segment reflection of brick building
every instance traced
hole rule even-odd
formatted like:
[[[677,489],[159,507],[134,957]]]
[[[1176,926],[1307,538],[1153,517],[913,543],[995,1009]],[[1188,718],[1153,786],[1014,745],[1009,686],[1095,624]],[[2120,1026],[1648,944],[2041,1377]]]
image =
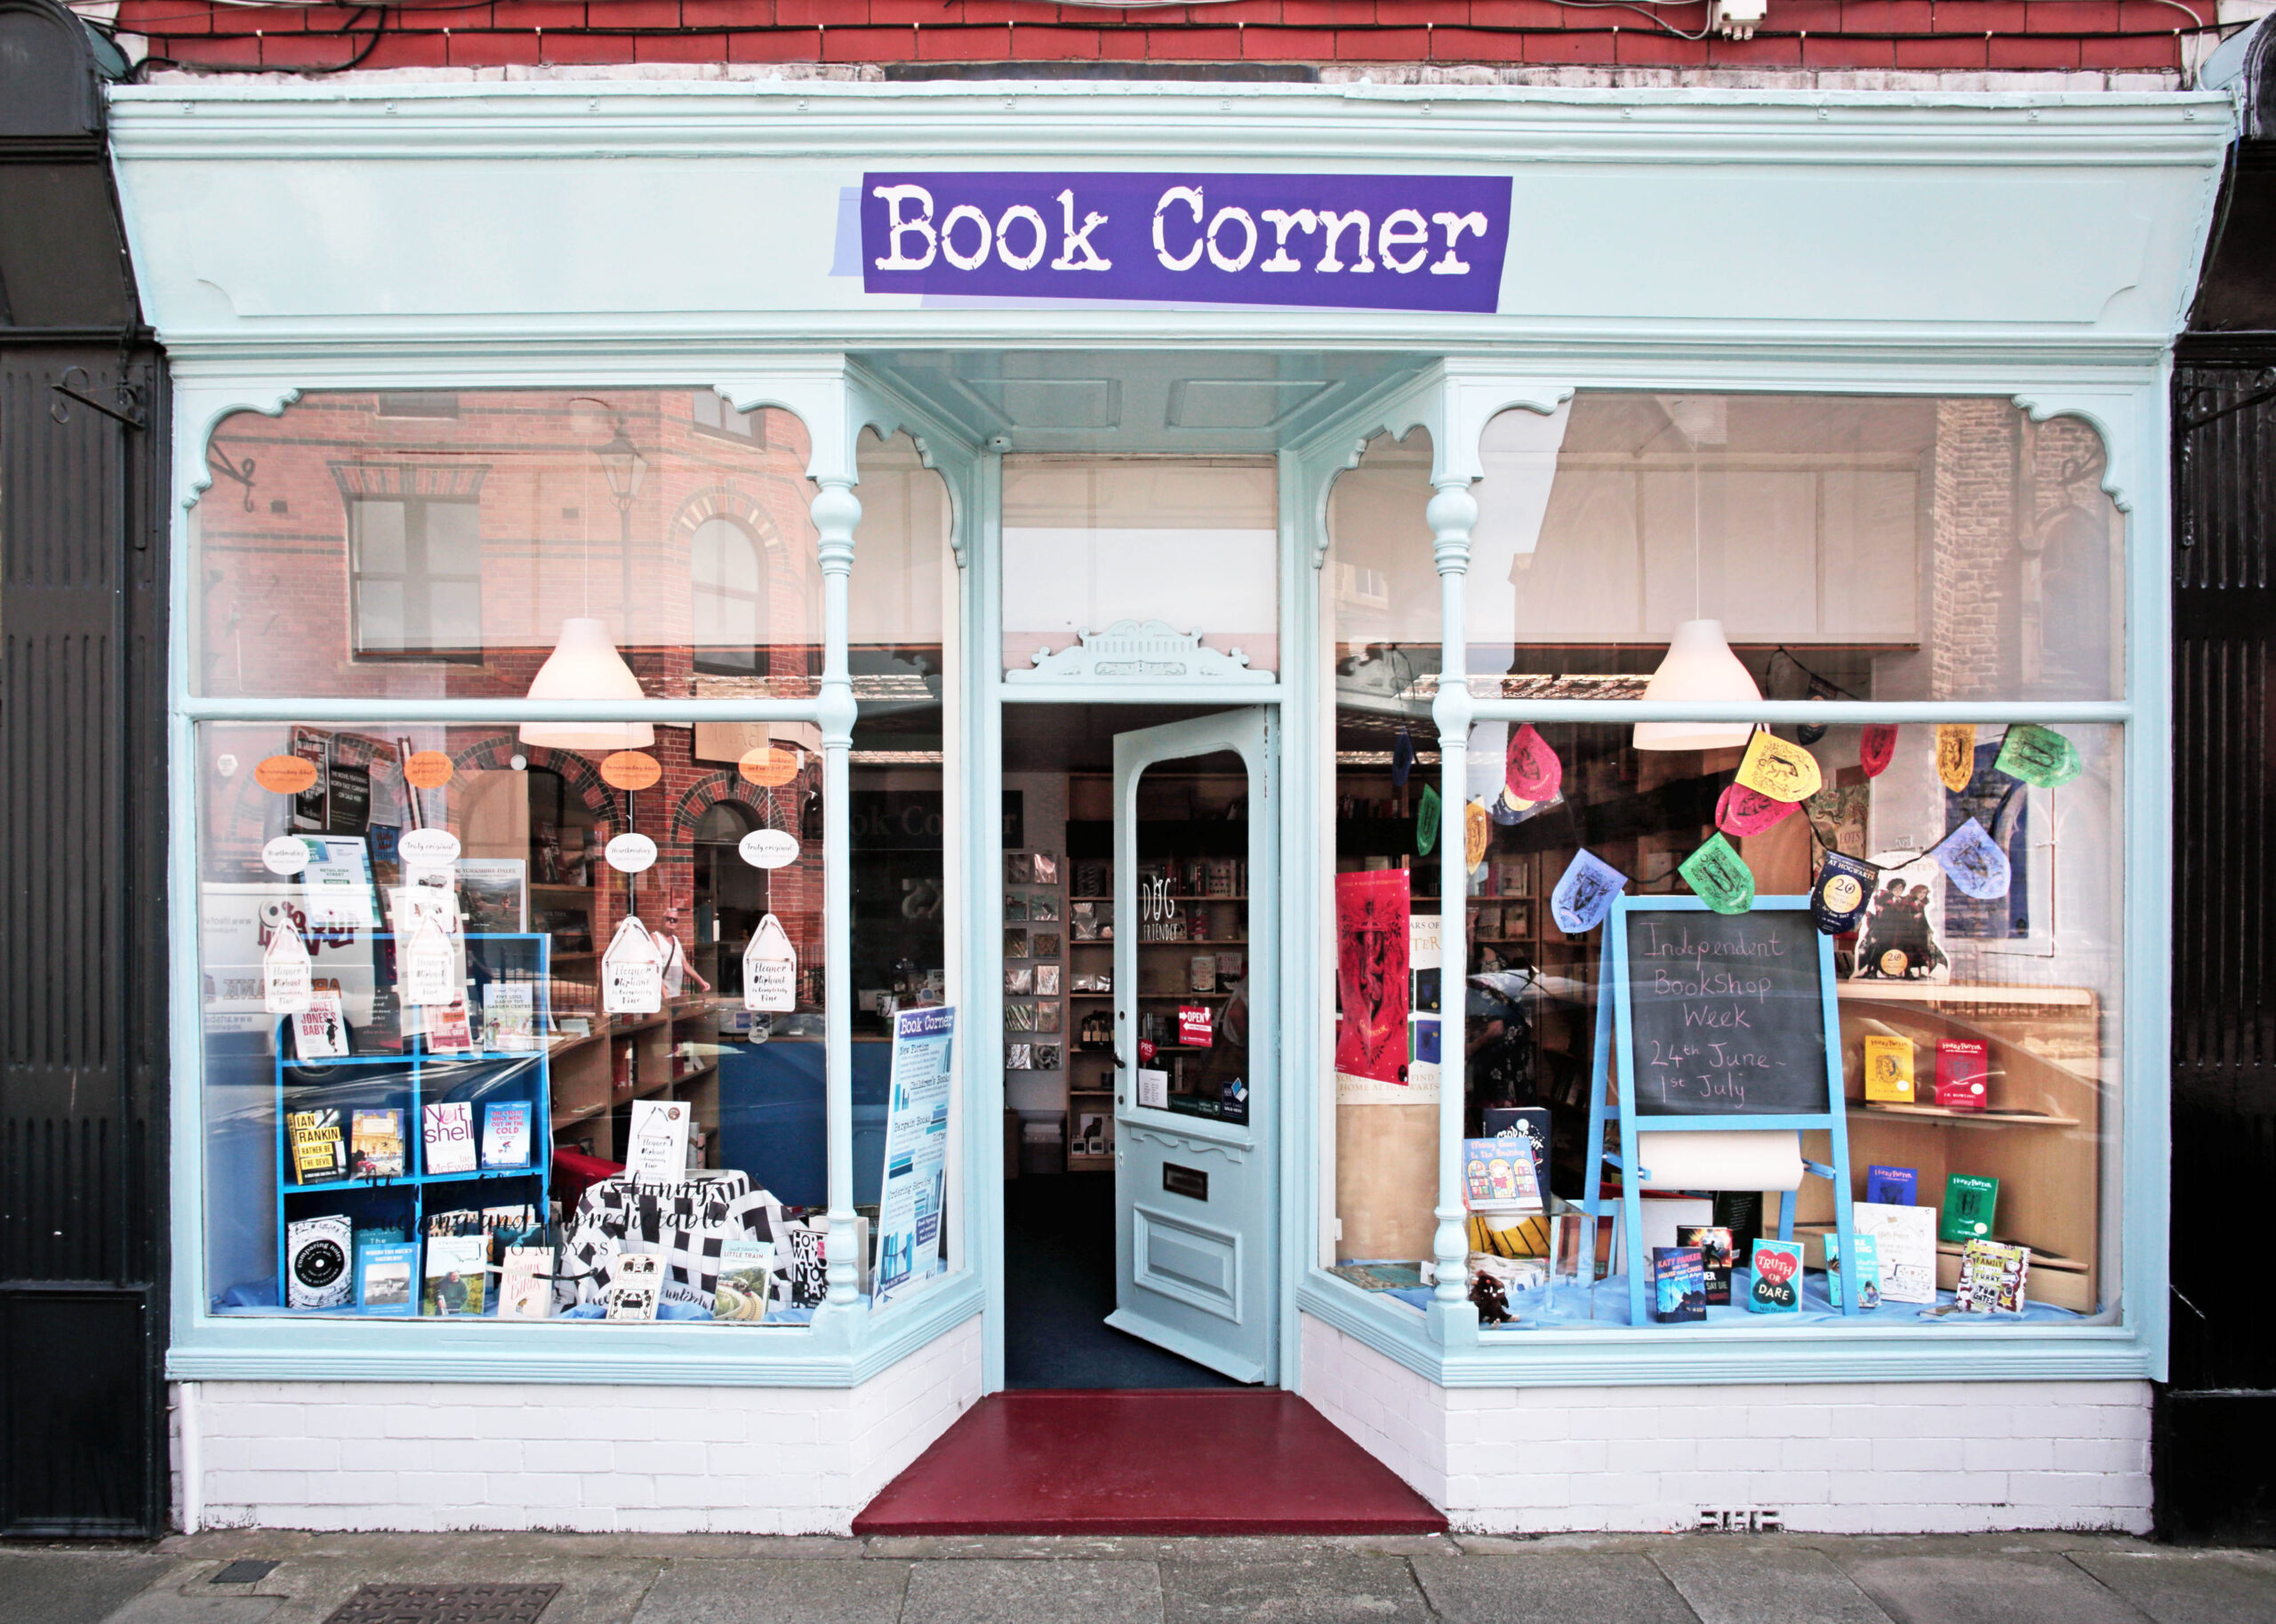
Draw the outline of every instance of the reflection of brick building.
[[[317,697],[388,695],[406,700],[405,724],[328,730],[334,761],[372,772],[371,823],[408,823],[397,745],[448,751],[459,769],[448,787],[423,793],[416,819],[453,828],[473,856],[529,856],[537,883],[542,839],[560,840],[529,780],[502,781],[518,754],[533,774],[557,773],[567,799],[603,841],[625,827],[625,796],[600,780],[601,755],[520,746],[511,727],[418,724],[418,699],[523,696],[568,616],[603,617],[648,696],[688,697],[722,687],[787,698],[811,694],[821,667],[821,603],[803,424],[777,410],[739,416],[707,392],[648,390],[589,398],[536,392],[311,396],[273,418],[238,413],[213,435],[213,456],[251,474],[251,485],[220,477],[196,508],[204,586],[197,670],[208,693]],[[741,778],[734,759],[765,728],[731,730],[698,760],[693,727],[657,726],[652,748],[662,779],[632,796],[632,827],[657,841],[660,860],[630,887],[643,922],[693,941],[693,837],[707,810],[723,799],[740,803],[749,823],[799,832],[802,809],[821,784],[819,758],[808,753],[796,779],[768,792]],[[207,877],[258,877],[260,844],[278,813],[244,772],[213,786]],[[816,842],[768,877],[767,898],[807,964],[821,964],[822,876]],[[208,748],[251,761],[293,747],[283,729],[229,729]],[[594,947],[603,947],[625,908],[626,876],[610,872],[592,899]],[[629,442],[639,460],[628,506],[620,513],[606,456]]]

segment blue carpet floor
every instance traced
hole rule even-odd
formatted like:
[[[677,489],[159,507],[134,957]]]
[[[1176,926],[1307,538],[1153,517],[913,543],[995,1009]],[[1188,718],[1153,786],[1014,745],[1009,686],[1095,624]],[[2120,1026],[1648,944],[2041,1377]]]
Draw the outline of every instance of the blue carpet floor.
[[[1115,1308],[1114,1175],[1098,1172],[1042,1176],[1024,1175],[1006,1183],[1006,1377],[1011,1388],[1155,1388],[1234,1387],[1230,1379],[1102,1324]]]

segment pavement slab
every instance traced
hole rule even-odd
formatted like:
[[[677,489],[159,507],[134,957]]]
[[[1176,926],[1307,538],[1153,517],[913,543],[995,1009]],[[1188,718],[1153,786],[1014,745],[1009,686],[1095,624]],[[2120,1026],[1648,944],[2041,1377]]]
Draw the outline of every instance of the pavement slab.
[[[2058,1553],[2027,1548],[1967,1555],[1853,1556],[1840,1565],[1895,1624],[2144,1624],[2144,1613]]]
[[[1449,1624],[1695,1624],[1694,1611],[1647,1556],[1629,1551],[1594,1552],[1566,1550],[1535,1554],[1467,1556],[1443,1562],[1415,1561],[1414,1570],[1437,1615]]]
[[[545,1610],[542,1624],[628,1624],[664,1565],[654,1560],[577,1558],[525,1554],[508,1546],[478,1542],[454,1558],[425,1536],[416,1536],[401,1554],[369,1549],[352,1556],[338,1554],[304,1556],[287,1561],[259,1586],[260,1592],[287,1598],[262,1624],[320,1624],[363,1584],[462,1582],[559,1584],[561,1590]]]
[[[2255,1552],[2220,1551],[2091,1549],[2069,1553],[2069,1559],[2157,1624],[2276,1624],[2276,1556]]]
[[[1186,1556],[1160,1564],[1166,1624],[1229,1624],[1232,1620],[1270,1620],[1280,1624],[1426,1624],[1431,1615],[1405,1557],[1313,1544],[1308,1548],[1246,1556],[1220,1550]]]
[[[1782,1541],[1713,1536],[1674,1540],[1653,1553],[1651,1557],[1703,1624],[1890,1624],[1885,1613],[1822,1551]]]
[[[76,1549],[0,1551],[0,1624],[99,1624],[132,1598],[185,1564],[171,1556],[138,1551],[92,1551]]]
[[[918,1564],[910,1571],[900,1624],[1056,1624],[1060,1620],[1082,1620],[1082,1624],[1163,1624],[1163,1593],[1160,1575],[1153,1563],[1076,1559],[1056,1562],[978,1559]]]
[[[907,1563],[883,1560],[845,1564],[788,1558],[762,1560],[693,1559],[672,1562],[658,1577],[632,1614],[634,1624],[895,1624],[901,1614],[910,1568]]]

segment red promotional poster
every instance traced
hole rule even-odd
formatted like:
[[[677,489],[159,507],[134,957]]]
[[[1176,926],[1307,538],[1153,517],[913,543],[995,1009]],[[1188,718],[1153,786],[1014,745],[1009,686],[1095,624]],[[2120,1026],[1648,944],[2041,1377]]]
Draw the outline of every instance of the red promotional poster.
[[[1519,726],[1510,737],[1505,756],[1505,783],[1510,795],[1519,801],[1537,804],[1555,798],[1561,785],[1561,760],[1530,723]]]
[[[1205,1048],[1213,1047],[1212,1012],[1211,1007],[1180,1004],[1178,1011],[1179,1042],[1182,1046]]]
[[[1336,875],[1338,984],[1341,1014],[1334,1062],[1339,1073],[1390,1084],[1406,1084],[1410,995],[1409,932],[1409,876],[1404,869],[1379,869]]]

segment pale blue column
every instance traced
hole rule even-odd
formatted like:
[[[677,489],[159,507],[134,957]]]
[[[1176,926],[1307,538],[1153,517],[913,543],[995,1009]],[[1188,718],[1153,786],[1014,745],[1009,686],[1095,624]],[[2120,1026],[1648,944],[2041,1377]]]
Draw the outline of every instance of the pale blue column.
[[[848,582],[862,506],[852,492],[852,477],[825,476],[811,505],[823,584],[824,662],[818,703],[823,766],[824,919],[823,923],[828,1211],[826,1310],[851,1313],[858,1305],[859,1279],[854,1204],[852,1014],[854,999],[851,967],[850,748],[857,712],[847,663]]]
[[[1440,1092],[1439,1177],[1432,1253],[1438,1277],[1427,1319],[1435,1340],[1449,1347],[1476,1343],[1478,1311],[1468,1300],[1466,1213],[1461,1179],[1461,1152],[1466,1082],[1464,1030],[1467,953],[1466,767],[1472,706],[1466,681],[1466,572],[1479,508],[1465,476],[1441,477],[1425,514],[1434,537],[1434,560],[1441,580],[1442,660],[1432,713],[1439,734],[1443,815],[1439,837],[1441,931]]]

